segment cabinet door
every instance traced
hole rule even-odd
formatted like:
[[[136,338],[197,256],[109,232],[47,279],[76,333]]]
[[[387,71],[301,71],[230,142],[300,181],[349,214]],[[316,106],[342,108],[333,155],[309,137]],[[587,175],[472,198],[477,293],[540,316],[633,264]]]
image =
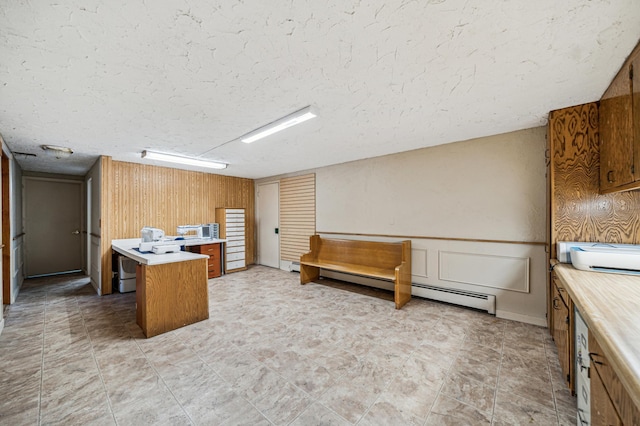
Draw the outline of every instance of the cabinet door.
[[[634,156],[633,144],[632,89],[630,75],[630,66],[624,66],[615,78],[601,99],[599,114],[600,153],[600,192],[610,192],[621,186],[634,182],[633,167]]]
[[[640,49],[635,49],[637,50],[631,64],[632,80],[632,89],[633,115],[632,119],[633,123],[633,140],[634,162],[634,176],[636,181],[640,180]]]
[[[569,320],[569,312],[568,308],[564,303],[559,293],[556,284],[553,288],[552,307],[554,311],[553,314],[553,333],[552,335],[558,350],[559,361],[563,375],[569,387],[571,382],[570,377],[570,363]]]
[[[590,390],[591,414],[591,426],[600,426],[623,425],[617,413],[613,404],[610,399],[599,374],[592,363],[591,368]]]

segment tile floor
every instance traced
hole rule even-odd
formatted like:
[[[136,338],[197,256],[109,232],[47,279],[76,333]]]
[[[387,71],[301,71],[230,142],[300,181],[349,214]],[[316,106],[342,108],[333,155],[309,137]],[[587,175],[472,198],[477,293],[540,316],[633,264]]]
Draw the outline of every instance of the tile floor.
[[[398,312],[387,293],[365,287],[334,283],[299,285],[299,275],[256,265],[245,272],[231,274],[209,281],[210,319],[146,340],[135,322],[135,293],[97,297],[86,277],[70,276],[26,281],[15,304],[5,308],[6,327],[0,336],[0,424],[14,425],[57,424],[102,424],[139,425],[143,424],[266,425],[484,425],[575,425],[575,401],[563,384],[554,344],[544,328],[498,319],[485,313],[416,298]]]

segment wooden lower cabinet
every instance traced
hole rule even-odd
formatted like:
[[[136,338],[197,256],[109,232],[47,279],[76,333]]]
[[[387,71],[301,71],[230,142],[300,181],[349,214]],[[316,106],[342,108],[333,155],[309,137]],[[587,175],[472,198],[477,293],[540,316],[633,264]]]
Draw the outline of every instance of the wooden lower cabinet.
[[[557,348],[560,366],[567,385],[572,392],[574,391],[573,368],[573,323],[572,319],[573,309],[572,303],[567,294],[563,290],[554,274],[552,277],[552,290],[551,305],[553,310],[551,319],[552,323],[551,333]]]
[[[599,374],[591,365],[590,392],[591,413],[590,417],[592,426],[607,426],[614,425],[618,426],[623,424],[615,409],[614,405],[609,397],[605,387]]]
[[[196,253],[208,255],[209,256],[207,269],[208,271],[208,279],[220,277],[222,275],[221,252],[221,243],[216,243],[214,244],[209,244],[193,246],[188,247],[189,251]]]
[[[590,381],[591,409],[591,425],[640,425],[640,412],[631,399],[608,360],[595,337],[590,333],[589,342],[591,377]]]

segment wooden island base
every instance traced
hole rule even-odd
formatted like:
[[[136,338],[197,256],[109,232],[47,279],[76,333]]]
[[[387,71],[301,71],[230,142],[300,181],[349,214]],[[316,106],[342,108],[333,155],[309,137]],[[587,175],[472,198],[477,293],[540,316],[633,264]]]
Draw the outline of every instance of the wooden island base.
[[[137,268],[136,291],[136,319],[145,336],[149,338],[209,318],[207,271],[207,258],[186,261],[153,265],[138,264]]]

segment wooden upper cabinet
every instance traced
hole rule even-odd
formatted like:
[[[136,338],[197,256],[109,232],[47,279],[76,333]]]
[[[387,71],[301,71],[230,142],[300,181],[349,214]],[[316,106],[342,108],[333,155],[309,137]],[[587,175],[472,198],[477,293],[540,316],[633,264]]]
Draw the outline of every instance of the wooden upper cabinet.
[[[634,165],[636,181],[640,180],[640,48],[637,47],[634,52],[635,54],[631,57],[632,89],[632,122],[633,130],[634,152]]]
[[[599,121],[600,147],[600,193],[606,193],[640,188],[640,124],[640,100],[637,92],[640,88],[640,83],[634,76],[634,67],[640,72],[640,44],[634,50],[614,79],[600,100]],[[636,84],[634,93],[634,79]]]

